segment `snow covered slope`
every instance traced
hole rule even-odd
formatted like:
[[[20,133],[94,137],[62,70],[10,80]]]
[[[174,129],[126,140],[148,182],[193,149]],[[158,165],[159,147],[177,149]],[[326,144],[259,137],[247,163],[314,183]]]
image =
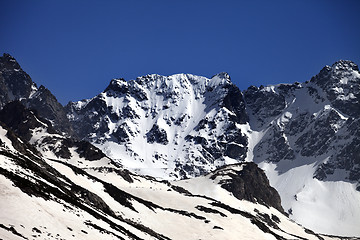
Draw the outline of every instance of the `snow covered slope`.
[[[1,205],[0,218],[0,239],[232,239],[236,238],[247,239],[341,239],[334,237],[321,236],[298,225],[272,206],[267,205],[260,195],[254,192],[245,194],[253,197],[252,202],[239,199],[224,186],[241,177],[245,169],[253,169],[261,175],[266,176],[255,165],[241,164],[229,166],[206,176],[180,182],[158,181],[152,178],[137,176],[110,163],[101,162],[96,168],[94,162],[92,167],[78,167],[76,157],[66,160],[59,160],[39,157],[35,152],[29,151],[25,155],[15,149],[21,144],[18,138],[8,139],[10,130],[0,126],[0,201]],[[264,181],[265,191],[275,191]]]

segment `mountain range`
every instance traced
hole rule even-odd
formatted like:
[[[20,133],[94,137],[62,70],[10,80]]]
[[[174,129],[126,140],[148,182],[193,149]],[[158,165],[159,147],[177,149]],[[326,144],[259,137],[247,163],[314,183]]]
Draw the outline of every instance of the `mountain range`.
[[[238,235],[242,239],[315,239],[340,238],[329,235],[346,236],[360,236],[360,117],[360,72],[355,62],[341,60],[324,68],[308,82],[255,87],[251,86],[243,92],[235,86],[227,73],[221,73],[209,78],[187,74],[164,76],[154,74],[127,81],[114,78],[102,93],[94,97],[62,106],[51,92],[43,86],[38,87],[12,56],[5,54],[0,58],[1,188],[1,206],[6,206],[0,217],[0,235],[7,239],[35,238],[46,239],[97,239],[101,238],[112,239],[234,239]]]

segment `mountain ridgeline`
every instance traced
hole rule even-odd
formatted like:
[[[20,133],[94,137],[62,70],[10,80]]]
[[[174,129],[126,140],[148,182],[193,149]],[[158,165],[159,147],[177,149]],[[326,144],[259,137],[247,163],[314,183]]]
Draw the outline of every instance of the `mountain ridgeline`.
[[[131,190],[137,197],[120,192],[121,188],[112,192],[107,184],[109,180],[105,173],[125,179],[122,187],[127,186],[132,179],[165,189],[164,183],[156,180],[173,181],[168,186],[179,194],[186,194],[200,202],[206,201],[197,195],[210,196],[190,184],[201,184],[209,181],[216,184],[236,198],[273,207],[306,227],[318,232],[335,235],[360,236],[360,176],[360,74],[358,66],[350,61],[341,60],[330,66],[326,66],[316,75],[304,83],[283,84],[256,87],[252,86],[243,91],[233,84],[228,73],[221,73],[209,78],[187,74],[164,76],[153,74],[140,77],[134,80],[115,79],[97,96],[62,106],[45,86],[37,87],[12,56],[5,54],[0,59],[0,121],[7,134],[1,145],[11,140],[15,151],[25,156],[15,161],[20,163],[22,158],[35,158],[38,165],[44,165],[41,159],[47,159],[59,174],[67,168],[110,189],[104,191],[120,197],[125,205],[132,208],[127,199],[138,202],[142,196],[139,191]],[[95,201],[93,207],[114,217],[118,217],[99,192],[100,199],[88,193],[86,187],[77,188],[78,196],[85,194]],[[157,226],[145,228],[130,221],[125,221],[135,232],[145,230],[144,234],[160,239],[168,239],[161,232],[167,232]],[[202,206],[195,209],[221,215],[218,211],[222,208],[233,213],[237,211],[217,202],[209,203],[218,210]],[[140,202],[148,208],[174,212],[180,211],[148,203]],[[277,222],[277,217],[270,219],[258,212],[259,219]],[[69,177],[64,180],[69,185],[82,182]],[[117,229],[113,234],[130,236],[126,230]],[[81,211],[90,212],[79,201],[76,205]],[[33,171],[34,167],[20,165],[27,171]],[[15,177],[7,172],[4,176],[14,181]],[[115,224],[106,218],[102,218],[109,225]],[[270,234],[281,240],[276,231]],[[46,181],[55,181],[47,175]],[[221,201],[211,194],[211,198]],[[93,200],[85,199],[85,203]]]

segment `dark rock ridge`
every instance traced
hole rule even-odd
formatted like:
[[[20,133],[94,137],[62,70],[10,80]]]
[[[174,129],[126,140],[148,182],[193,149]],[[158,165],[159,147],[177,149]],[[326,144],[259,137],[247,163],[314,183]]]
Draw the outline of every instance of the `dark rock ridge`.
[[[252,202],[258,202],[265,205],[273,207],[284,213],[284,211],[281,205],[281,201],[280,197],[278,193],[274,188],[270,186],[269,181],[266,176],[263,170],[260,169],[255,163],[249,162],[250,163],[245,163],[225,166],[218,169],[209,175],[212,180],[219,179],[219,183],[221,187],[232,193],[235,197],[241,200],[246,200]]]

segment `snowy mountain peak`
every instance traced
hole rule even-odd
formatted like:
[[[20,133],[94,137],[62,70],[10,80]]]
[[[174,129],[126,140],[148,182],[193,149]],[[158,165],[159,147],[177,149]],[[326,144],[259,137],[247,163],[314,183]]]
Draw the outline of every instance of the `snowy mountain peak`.
[[[155,175],[167,178],[181,178],[200,175],[226,163],[231,163],[246,158],[246,136],[237,124],[245,124],[247,117],[241,92],[231,81],[226,73],[221,73],[210,79],[189,74],[177,74],[169,76],[163,76],[154,74],[127,81],[120,79],[112,80],[106,90],[91,100],[68,104],[69,111],[68,116],[77,129],[79,136],[89,140],[96,144],[112,157],[125,165],[130,164],[133,171],[145,173],[149,169],[155,169]],[[207,131],[212,131],[211,135],[207,136]]]

